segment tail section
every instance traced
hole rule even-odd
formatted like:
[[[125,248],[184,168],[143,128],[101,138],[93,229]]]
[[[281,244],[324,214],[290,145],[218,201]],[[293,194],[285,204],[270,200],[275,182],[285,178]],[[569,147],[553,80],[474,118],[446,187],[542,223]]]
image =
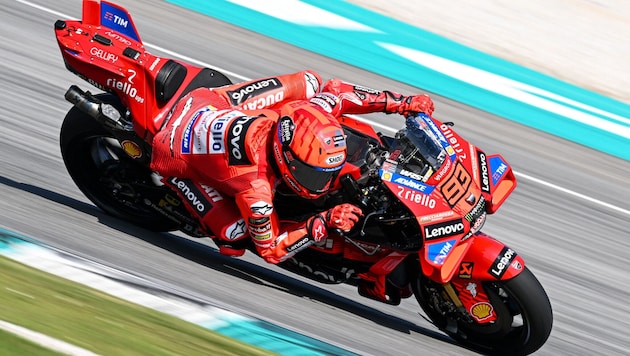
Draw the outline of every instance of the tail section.
[[[108,28],[117,33],[142,44],[139,34],[128,11],[123,7],[107,1],[95,0],[83,0],[83,8],[82,21],[84,25],[100,26]]]

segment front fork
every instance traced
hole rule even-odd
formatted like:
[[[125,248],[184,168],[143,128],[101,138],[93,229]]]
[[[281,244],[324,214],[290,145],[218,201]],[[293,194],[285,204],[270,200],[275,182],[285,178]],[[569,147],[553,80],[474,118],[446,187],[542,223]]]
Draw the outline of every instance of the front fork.
[[[430,271],[433,272],[425,276],[441,288],[441,299],[451,305],[452,311],[457,311],[459,316],[467,321],[475,321],[479,323],[488,323],[496,320],[494,309],[484,289],[483,284],[495,281],[503,281],[513,278],[522,272],[525,265],[523,260],[515,251],[499,241],[479,231],[464,242],[468,246],[459,254],[453,254],[448,256],[441,269],[437,269],[421,256],[425,255],[423,250],[420,251],[420,262],[423,272]],[[453,270],[443,270],[446,266]],[[443,276],[449,276],[446,280]]]

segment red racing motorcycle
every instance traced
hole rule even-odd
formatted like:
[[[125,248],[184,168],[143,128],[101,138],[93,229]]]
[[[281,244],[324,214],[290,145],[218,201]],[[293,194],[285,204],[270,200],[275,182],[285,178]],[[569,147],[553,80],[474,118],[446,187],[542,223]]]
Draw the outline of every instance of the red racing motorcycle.
[[[360,206],[365,215],[350,233],[331,232],[327,241],[313,246],[280,265],[286,269],[325,283],[355,283],[361,295],[394,305],[413,296],[436,327],[466,346],[489,354],[530,354],[546,343],[552,328],[552,308],[543,288],[516,251],[481,231],[487,215],[496,212],[517,185],[510,166],[502,156],[487,154],[458,135],[450,124],[422,114],[406,118],[404,127],[393,136],[382,135],[366,124],[351,117],[340,119],[347,136],[348,160],[332,192],[322,201],[309,204],[279,190],[275,203],[282,219],[296,220],[344,202]],[[146,51],[129,13],[122,7],[107,1],[84,0],[82,21],[60,20],[55,23],[55,33],[67,69],[103,92],[95,95],[73,86],[68,89],[65,98],[74,105],[65,118],[61,129],[60,142],[64,162],[75,183],[92,202],[109,214],[156,231],[181,231],[200,238],[199,223],[188,214],[177,194],[158,182],[149,167],[152,140],[178,99],[195,88],[231,84],[230,80],[218,71],[151,54]]]

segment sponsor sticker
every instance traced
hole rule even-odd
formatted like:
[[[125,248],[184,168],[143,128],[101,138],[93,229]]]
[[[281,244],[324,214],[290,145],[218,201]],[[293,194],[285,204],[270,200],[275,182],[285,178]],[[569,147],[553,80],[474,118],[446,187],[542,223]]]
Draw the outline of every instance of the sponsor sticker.
[[[393,177],[393,173],[389,171],[385,171],[381,169],[380,171],[381,179],[384,181],[392,182],[391,181]]]
[[[229,96],[230,101],[233,106],[237,106],[241,104],[247,100],[256,96],[275,89],[283,87],[281,83],[277,78],[266,78],[245,85],[235,89],[235,90],[226,92]]]
[[[462,219],[456,219],[458,220],[453,220],[424,226],[424,232],[426,240],[437,239],[456,235],[464,233],[465,228]]]
[[[125,140],[121,142],[124,151],[131,157],[135,159],[141,158],[143,154],[142,150],[139,145],[134,142],[130,140]]]
[[[191,144],[192,138],[193,128],[198,119],[202,112],[198,112],[194,115],[193,119],[188,122],[186,126],[182,135],[181,150],[181,154],[191,154]]]
[[[490,192],[489,171],[487,160],[485,153],[481,151],[477,151],[478,159],[478,163],[479,167],[478,167],[480,178],[479,178],[481,190],[485,192]]]
[[[345,161],[345,153],[339,153],[339,154],[331,156],[328,156],[325,160],[326,164],[329,166],[336,166]]]
[[[103,26],[120,33],[136,41],[139,41],[139,37],[133,28],[130,18],[126,11],[112,4],[104,2],[100,3],[101,11],[101,22]]]
[[[505,162],[500,158],[502,157],[494,156],[489,159],[490,169],[492,173],[492,181],[493,185],[496,185],[506,172],[508,167],[506,162]]]
[[[355,90],[353,91],[357,91],[369,94],[375,95],[379,95],[381,92],[381,91],[367,87],[358,85],[355,85],[353,89]]]
[[[235,240],[245,235],[246,231],[246,224],[244,220],[240,219],[234,223],[227,228],[226,231],[226,238],[229,240]]]
[[[280,119],[278,126],[278,133],[280,137],[280,141],[283,145],[288,144],[292,143],[295,126],[293,120],[289,116],[285,116]]]
[[[310,225],[307,227],[310,237],[317,241],[322,241],[328,237],[328,233],[326,224],[322,216],[316,216],[310,220]]]
[[[230,125],[228,132],[228,150],[229,156],[228,160],[230,165],[251,165],[251,161],[248,158],[245,145],[246,143],[246,133],[249,127],[256,118],[254,117],[245,116],[234,120]]]
[[[466,286],[465,288],[471,295],[474,299],[476,297],[478,293],[476,288],[477,286],[477,284],[472,282],[469,282]]]
[[[455,133],[451,130],[449,126],[445,124],[441,124],[440,128],[444,136],[448,141],[450,145],[454,151],[459,157],[460,161],[463,161],[467,159],[467,154],[461,146]]]
[[[250,208],[251,212],[260,216],[268,216],[272,213],[273,209],[272,205],[266,202],[262,201],[258,201],[250,205]]]
[[[465,215],[465,219],[470,222],[473,222],[485,212],[485,206],[486,204],[485,199],[482,195],[477,203],[472,209],[470,212]]]
[[[451,216],[454,215],[454,212],[449,210],[450,211],[441,212],[429,215],[421,216],[419,219],[420,222],[430,222],[443,219]]]
[[[175,189],[179,191],[184,198],[202,218],[204,216],[211,210],[212,206],[203,193],[194,185],[192,181],[180,179],[176,177],[170,178],[170,183],[174,185]]]
[[[473,270],[474,266],[474,262],[462,262],[459,269],[458,274],[458,278],[463,279],[471,279],[472,277]]]
[[[119,58],[120,57],[112,53],[106,51],[97,47],[92,47],[90,50],[90,54],[105,61],[112,63],[116,63],[118,60]]]
[[[127,77],[127,81],[120,81],[114,78],[107,79],[106,84],[109,87],[120,91],[131,98],[139,103],[144,103],[144,98],[138,94],[138,90],[134,87],[133,83],[133,79],[136,75],[135,71],[129,69],[128,71],[130,75]]]
[[[491,304],[487,302],[481,302],[473,305],[470,309],[470,313],[477,321],[481,321],[490,317],[493,315],[493,308]]]
[[[396,173],[393,173],[391,181],[398,184],[425,194],[429,194],[433,191],[435,187],[413,179],[406,177]]]
[[[408,177],[415,180],[422,180],[423,178],[423,176],[417,173],[403,169],[400,169],[400,171],[398,173],[403,176]]]
[[[428,245],[427,251],[428,255],[428,259],[435,264],[442,265],[450,252],[454,246],[456,241],[457,240],[454,239],[445,241],[431,244]]]
[[[296,252],[302,249],[307,247],[313,243],[313,239],[312,241],[308,236],[306,236],[291,245],[286,248],[286,251],[290,253],[292,252]]]
[[[411,202],[417,204],[427,207],[431,209],[435,208],[437,202],[427,194],[420,193],[414,190],[408,189],[399,185],[397,195],[401,199],[403,199]]]
[[[515,251],[507,247],[504,247],[493,263],[488,271],[488,273],[498,279],[501,279],[504,274],[516,256],[517,255]]]

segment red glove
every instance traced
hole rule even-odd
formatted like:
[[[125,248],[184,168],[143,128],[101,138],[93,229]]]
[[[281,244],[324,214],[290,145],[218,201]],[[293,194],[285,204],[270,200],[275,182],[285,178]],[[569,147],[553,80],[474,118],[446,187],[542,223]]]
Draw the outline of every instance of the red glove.
[[[330,209],[325,213],[324,217],[326,224],[329,228],[335,229],[339,229],[343,231],[350,231],[359,219],[359,217],[363,215],[361,209],[351,204],[346,203],[338,205]]]
[[[405,97],[400,104],[397,110],[398,113],[406,117],[420,113],[425,113],[430,116],[431,116],[434,110],[434,105],[430,97],[424,93],[420,95],[410,96]]]

